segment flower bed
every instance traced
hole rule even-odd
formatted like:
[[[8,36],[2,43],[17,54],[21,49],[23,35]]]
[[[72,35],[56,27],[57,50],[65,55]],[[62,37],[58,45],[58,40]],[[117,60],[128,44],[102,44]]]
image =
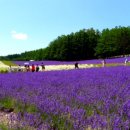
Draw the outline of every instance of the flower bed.
[[[0,74],[0,104],[7,108],[13,108],[15,113],[17,113],[19,121],[23,121],[23,126],[28,126],[42,130],[47,129],[56,129],[60,130],[64,129],[71,130],[84,130],[88,128],[95,129],[101,128],[105,130],[112,129],[124,129],[126,130],[130,128],[130,68],[122,66],[123,67],[111,67],[84,69],[60,71],[53,71],[33,73],[16,73]]]

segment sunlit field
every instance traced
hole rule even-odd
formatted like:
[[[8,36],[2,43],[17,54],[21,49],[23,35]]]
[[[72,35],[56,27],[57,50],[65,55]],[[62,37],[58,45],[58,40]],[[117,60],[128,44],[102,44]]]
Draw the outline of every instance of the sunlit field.
[[[10,127],[14,130],[19,128],[29,130],[93,130],[97,130],[101,129],[106,130],[130,130],[130,66],[119,66],[117,67],[109,67],[95,68],[85,69],[71,70],[53,71],[49,71],[33,73],[32,72],[24,73],[23,72],[15,73],[0,74],[0,106],[4,108],[5,110],[9,109],[13,109],[14,116],[11,116],[12,120],[11,126],[9,123],[5,124],[6,128]]]

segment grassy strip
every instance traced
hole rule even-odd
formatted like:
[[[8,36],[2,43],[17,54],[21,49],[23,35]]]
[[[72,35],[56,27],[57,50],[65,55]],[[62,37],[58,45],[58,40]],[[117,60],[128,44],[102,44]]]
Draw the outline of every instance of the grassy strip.
[[[17,66],[17,65],[10,61],[0,61],[3,62],[5,65],[10,66]],[[0,67],[0,73],[7,73],[8,72],[8,68],[6,67],[7,68],[2,67],[1,69]]]
[[[11,66],[17,66],[17,64],[16,64],[11,61],[3,61],[5,60],[1,61],[6,65]]]
[[[128,63],[126,64],[128,65],[126,65],[123,63],[106,63],[105,66],[107,67],[111,67],[114,66],[112,67],[116,66],[114,67],[118,66],[130,66],[130,62]],[[96,67],[102,67],[102,64],[93,64],[95,68]]]

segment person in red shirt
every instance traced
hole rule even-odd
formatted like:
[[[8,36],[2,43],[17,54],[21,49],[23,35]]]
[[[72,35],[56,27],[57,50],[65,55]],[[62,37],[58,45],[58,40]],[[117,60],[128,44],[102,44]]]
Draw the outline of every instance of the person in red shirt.
[[[32,72],[35,72],[35,67],[33,63],[32,66]]]

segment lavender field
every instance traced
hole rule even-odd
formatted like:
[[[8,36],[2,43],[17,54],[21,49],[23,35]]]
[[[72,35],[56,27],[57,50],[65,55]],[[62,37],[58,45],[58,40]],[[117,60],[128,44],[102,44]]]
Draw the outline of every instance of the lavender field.
[[[37,64],[41,64],[42,62],[46,65],[64,65],[69,64],[73,64],[77,61],[69,61],[71,62],[65,61],[13,61],[15,64],[20,65],[24,65],[24,63],[28,62],[30,65],[35,64],[36,65]],[[102,59],[95,59],[91,60],[88,60],[78,61],[79,64],[101,64]],[[118,58],[106,59],[106,63],[110,63],[108,64],[113,63],[124,63],[125,59],[124,57],[120,57],[122,58]],[[128,61],[130,61],[130,57],[127,57]]]
[[[130,130],[130,67],[128,66],[117,67],[92,68],[90,69],[66,70],[31,73],[32,72],[24,73],[14,73],[0,74],[0,104],[6,107],[10,107],[14,108],[14,112],[17,113],[17,119],[20,123],[22,120],[22,127],[29,126],[33,129],[42,130],[101,130]],[[6,104],[3,102],[12,102],[7,104]]]

